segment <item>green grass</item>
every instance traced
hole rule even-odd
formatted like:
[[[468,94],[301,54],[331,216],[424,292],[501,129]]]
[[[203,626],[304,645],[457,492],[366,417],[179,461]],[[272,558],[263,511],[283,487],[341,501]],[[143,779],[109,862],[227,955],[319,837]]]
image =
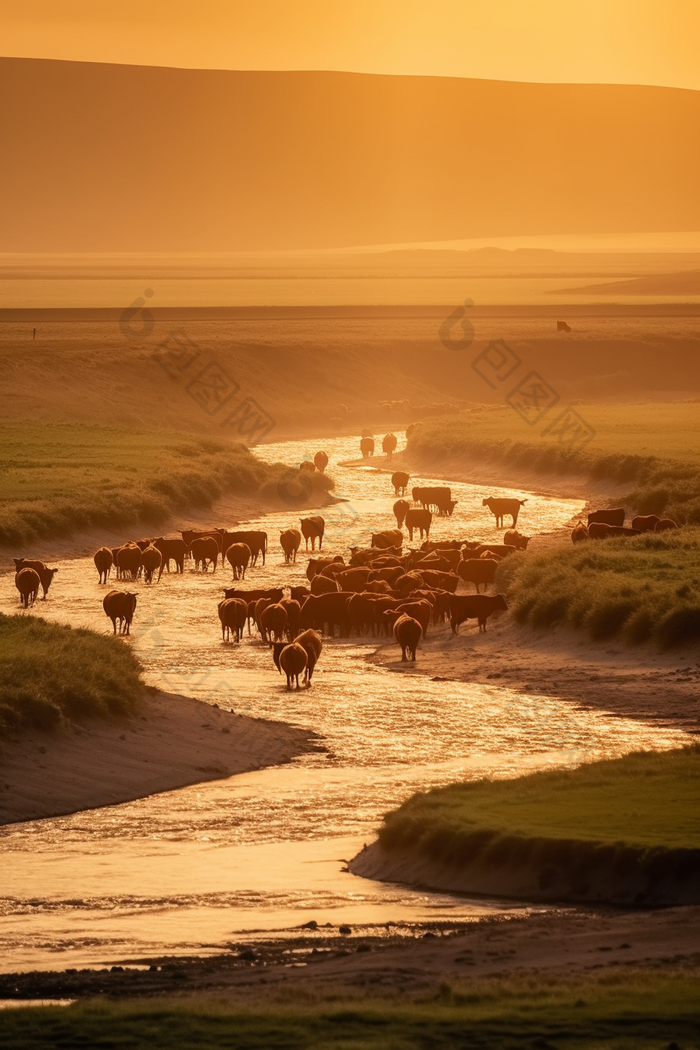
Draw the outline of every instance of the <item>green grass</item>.
[[[573,978],[530,976],[485,979],[453,986],[446,983],[419,1002],[382,1002],[358,998],[304,1003],[305,993],[295,995],[299,1006],[276,1003],[244,1007],[199,999],[116,1003],[99,1001],[69,1006],[0,1010],[0,1048],[15,1050],[88,1047],[92,1050],[193,1050],[362,1050],[447,1050],[453,1048],[573,1050],[658,1050],[674,1043],[681,1047],[697,1046],[700,1021],[696,973],[678,971],[664,974],[640,970],[607,968],[592,976]]]
[[[378,837],[386,848],[410,847],[426,854],[458,859],[467,854],[475,836],[491,835],[494,843],[500,838],[545,839],[553,841],[573,841],[645,849],[700,849],[700,745],[672,751],[634,753],[622,758],[586,764],[574,770],[540,772],[511,780],[486,780],[457,784],[414,795],[395,811],[387,815]]]
[[[241,444],[204,439],[171,431],[149,431],[81,424],[7,425],[0,428],[0,545],[11,545],[38,538],[48,538],[90,528],[119,528],[138,525],[149,530],[161,526],[172,514],[192,508],[208,508],[225,493],[275,495],[277,482],[285,467],[263,463]],[[315,487],[320,495],[334,484],[327,477],[313,475]]]
[[[700,528],[687,527],[676,531],[571,544],[556,550],[505,559],[498,568],[495,586],[507,594],[511,611],[517,621],[537,627],[550,627],[557,623],[585,629],[593,640],[603,640],[618,636],[630,643],[654,642],[664,648],[700,642]]]
[[[538,435],[547,423],[535,428],[528,426],[511,407],[464,412],[457,416],[428,420],[416,425],[409,436],[408,451],[420,457],[439,460],[449,457],[475,458],[542,473],[584,473],[594,480],[614,482],[630,486],[628,494],[614,499],[615,504],[623,501],[640,513],[655,513],[673,518],[679,523],[700,524],[700,406],[696,403],[655,404],[579,405],[577,410],[597,433],[590,444],[578,452],[571,453],[550,437]]]
[[[117,639],[90,631],[50,623],[40,618],[0,615],[0,729],[29,728],[49,730],[59,727],[66,719],[74,721],[92,717],[118,717],[133,711],[144,692],[140,664],[129,646]]]

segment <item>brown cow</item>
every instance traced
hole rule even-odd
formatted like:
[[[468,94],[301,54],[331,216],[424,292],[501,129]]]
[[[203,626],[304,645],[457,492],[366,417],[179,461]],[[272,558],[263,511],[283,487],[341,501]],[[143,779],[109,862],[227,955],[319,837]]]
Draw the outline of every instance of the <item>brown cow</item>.
[[[424,536],[428,539],[432,520],[432,514],[430,510],[419,508],[412,508],[407,511],[405,518],[405,524],[409,534],[410,541],[413,541],[413,534],[414,530],[418,530],[422,541]]]
[[[235,634],[235,641],[240,642],[248,615],[248,608],[246,602],[241,599],[225,599],[218,603],[218,613],[222,628],[222,638],[224,642],[230,639],[232,630]]]
[[[263,588],[244,590],[233,587],[229,588],[223,588],[225,598],[241,598],[247,602],[256,601],[262,598],[268,598],[274,602],[280,602],[283,596],[283,588]]]
[[[625,518],[625,512],[624,508],[618,508],[611,510],[600,510],[592,512],[588,514],[588,525],[595,523],[600,523],[612,526],[623,526]]]
[[[157,548],[161,553],[162,557],[162,561],[158,579],[160,579],[164,571],[170,572],[170,561],[175,561],[176,572],[180,573],[184,573],[184,559],[188,552],[188,546],[183,539],[177,538],[167,538],[159,537],[154,542],[153,546]]]
[[[284,531],[280,534],[280,544],[284,553],[285,564],[295,563],[297,554],[301,541],[301,534],[299,530],[290,528]]]
[[[285,631],[286,636],[290,642],[295,640],[295,637],[299,630],[301,606],[299,600],[283,598],[279,603],[285,610],[287,614],[287,621]]]
[[[258,530],[228,531],[221,530],[222,540],[221,550],[223,554],[232,543],[246,543],[250,549],[251,553],[251,564],[255,567],[257,564],[258,555],[262,555],[262,564],[265,565],[266,552],[268,547],[268,537],[266,531]]]
[[[287,611],[281,603],[269,604],[261,613],[260,620],[261,633],[264,641],[282,641],[287,623]]]
[[[128,575],[132,580],[137,577],[142,566],[142,552],[136,543],[130,543],[125,545],[118,549],[116,558],[117,572],[118,578],[123,579]]]
[[[371,570],[367,567],[355,567],[342,570],[335,577],[339,589],[359,593],[364,590],[369,578]]]
[[[509,545],[521,550],[526,550],[530,537],[523,536],[516,530],[509,530],[505,533],[503,541],[504,545]]]
[[[520,508],[527,500],[520,500],[516,498],[502,498],[490,497],[482,499],[482,506],[488,507],[496,519],[496,527],[503,527],[503,519],[506,514],[512,515],[512,529],[516,526]]]
[[[396,496],[405,495],[407,486],[410,479],[409,473],[402,471],[395,471],[390,478],[395,491]]]
[[[112,621],[114,634],[130,635],[130,629],[137,602],[136,593],[113,590],[107,593],[103,600],[103,608],[105,613]],[[117,619],[119,623],[119,632],[117,632]]]
[[[486,631],[486,621],[494,612],[507,610],[508,606],[504,594],[491,595],[479,594],[464,596],[451,595],[449,601],[450,615],[452,631],[455,635],[460,624],[471,618],[477,618],[480,633]]]
[[[662,520],[658,515],[651,514],[649,515],[639,515],[634,517],[631,522],[631,527],[637,529],[641,532],[654,531],[658,522]]]
[[[401,529],[403,525],[406,515],[410,508],[410,504],[405,499],[399,499],[393,506],[393,511],[397,524],[397,529]]]
[[[190,545],[191,552],[195,565],[195,572],[200,564],[203,572],[207,572],[209,563],[213,564],[213,572],[216,572],[217,564],[220,551],[220,546],[215,537],[202,537],[194,539]]]
[[[54,576],[59,568],[50,569],[40,560],[21,559],[14,558],[16,573],[25,568],[30,568],[37,572],[39,576],[42,589],[42,600],[46,600],[47,594]]]
[[[107,547],[101,547],[95,553],[93,558],[95,566],[99,574],[99,584],[106,583],[108,579],[113,563],[113,557],[111,549]]]
[[[430,623],[432,615],[432,603],[423,598],[403,603],[397,607],[397,612],[408,615],[419,622],[421,625],[423,637],[427,636],[428,627]]]
[[[459,582],[459,578],[456,574],[440,572],[431,570],[421,570],[421,576],[426,586],[431,589],[438,589],[450,591],[453,594],[456,590]]]
[[[630,527],[618,526],[613,526],[599,522],[592,522],[588,528],[588,534],[591,539],[605,539],[620,536],[635,536],[641,534],[639,530]]]
[[[572,542],[575,543],[583,542],[589,538],[587,526],[582,522],[580,520],[572,530],[571,535]]]
[[[292,690],[292,681],[296,681],[296,689],[300,688],[299,676],[305,671],[308,661],[307,653],[304,647],[295,642],[287,645],[281,651],[279,657],[279,664],[287,679],[287,689]]]
[[[382,532],[372,535],[371,540],[371,547],[383,550],[393,547],[400,548],[403,542],[403,534],[399,528],[394,530],[383,530]]]
[[[410,616],[403,614],[396,619],[393,625],[393,631],[395,639],[401,648],[402,654],[402,662],[406,662],[408,658],[406,654],[410,653],[411,660],[415,662],[416,658],[416,650],[421,637],[422,630],[421,625],[417,620]]]
[[[360,442],[360,449],[363,458],[368,458],[373,455],[375,446],[374,439],[370,437],[363,437]]]
[[[328,463],[328,455],[323,451],[318,451],[314,457],[314,463],[319,472],[323,473]]]
[[[317,558],[310,558],[307,565],[306,574],[307,579],[311,581],[315,575],[320,574],[329,564],[338,563],[343,566],[345,564],[342,556],[337,555],[333,557]]]
[[[483,585],[485,591],[489,584],[493,584],[495,580],[495,575],[499,564],[497,560],[490,558],[486,559],[482,558],[470,558],[460,562],[457,570],[458,574],[463,581],[474,583],[477,593],[480,593],[480,586]]]
[[[332,638],[335,634],[336,625],[341,636],[347,636],[349,628],[348,601],[351,596],[352,592],[337,592],[320,595],[310,595],[305,601],[301,610],[300,624],[303,629],[311,628],[328,633]]]
[[[160,551],[153,545],[149,545],[142,553],[142,565],[146,584],[152,584],[154,573],[162,568],[162,556]]]
[[[340,589],[334,578],[320,574],[312,578],[310,585],[310,593],[314,595],[324,594],[336,592]]]
[[[251,558],[251,551],[247,544],[241,542],[232,544],[226,549],[226,558],[231,566],[234,580],[245,579],[245,573]]]
[[[656,524],[654,532],[662,532],[679,528],[679,526],[673,519],[667,518],[663,518]]]
[[[311,540],[311,550],[315,550],[316,538],[319,542],[319,551],[322,550],[322,544],[325,527],[325,521],[319,514],[305,519],[300,520],[301,530],[305,540],[306,550],[308,550],[309,540]]]
[[[491,544],[486,543],[479,544],[468,553],[474,558],[481,557],[485,552],[488,556],[492,555],[500,557],[504,557],[515,553],[517,548],[509,544],[501,544],[495,543]]]
[[[34,568],[26,567],[19,570],[15,576],[15,585],[19,593],[21,605],[26,608],[35,603],[40,585],[40,578],[38,573]]]
[[[314,630],[309,629],[304,631],[294,639],[296,644],[301,646],[305,651],[307,655],[307,663],[305,673],[305,681],[310,688],[313,673],[316,665],[320,657],[323,647],[322,637]]]
[[[397,446],[397,437],[392,433],[388,433],[383,439],[382,444],[382,448],[388,459],[390,460]]]
[[[301,604],[306,597],[311,593],[309,588],[302,586],[293,586],[290,588],[291,594],[291,599],[295,600]]]

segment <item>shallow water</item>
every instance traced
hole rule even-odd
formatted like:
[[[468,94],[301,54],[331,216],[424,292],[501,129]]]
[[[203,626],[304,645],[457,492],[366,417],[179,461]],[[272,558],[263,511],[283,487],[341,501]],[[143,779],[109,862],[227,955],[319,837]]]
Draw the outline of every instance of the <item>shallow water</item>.
[[[375,927],[387,922],[474,918],[520,906],[423,892],[361,880],[343,871],[343,864],[368,840],[385,812],[420,788],[486,775],[509,776],[530,770],[620,754],[639,747],[669,748],[687,739],[683,733],[576,707],[555,697],[524,695],[495,684],[433,681],[404,668],[401,674],[368,661],[377,644],[357,639],[327,642],[311,690],[287,692],[266,647],[248,636],[240,646],[222,644],[216,606],[231,571],[205,576],[188,570],[181,576],[165,575],[159,585],[134,584],[140,596],[131,643],[146,665],[149,683],[252,715],[286,720],[316,730],[328,750],[305,755],[288,765],[178,790],[122,805],[1,829],[0,969],[9,970],[105,964],[161,955],[215,952],[252,931],[281,930],[310,920]],[[297,464],[325,446],[343,503],[322,512],[328,524],[323,552],[342,552],[377,529],[391,527],[394,496],[387,474],[372,466],[336,467],[357,454],[356,438],[322,443],[290,442],[262,447],[258,453],[270,460]],[[480,500],[490,494],[527,496],[518,527],[528,534],[564,525],[582,502],[451,483],[458,506],[452,519],[436,519],[433,537],[501,538]],[[91,558],[62,561],[48,602],[36,605],[41,616],[109,631]],[[296,524],[304,509],[290,504],[290,510],[249,524],[266,528],[271,543],[266,566],[249,570],[248,586],[304,583],[306,559],[285,567],[278,545],[279,530]],[[2,589],[2,611],[16,611],[9,575]]]

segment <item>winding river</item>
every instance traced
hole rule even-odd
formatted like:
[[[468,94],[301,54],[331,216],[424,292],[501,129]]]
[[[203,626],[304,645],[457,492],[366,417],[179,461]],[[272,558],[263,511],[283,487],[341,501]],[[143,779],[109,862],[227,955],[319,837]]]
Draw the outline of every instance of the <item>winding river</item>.
[[[326,644],[311,690],[287,693],[264,645],[247,637],[241,646],[223,645],[215,606],[221,595],[222,573],[206,577],[187,570],[148,588],[139,581],[139,605],[131,642],[147,668],[148,683],[259,717],[285,720],[316,730],[327,750],[304,755],[288,765],[198,785],[125,804],[1,829],[0,966],[3,971],[106,965],[161,956],[222,952],[230,942],[292,929],[309,920],[381,931],[389,923],[470,920],[524,906],[427,892],[358,879],[343,870],[344,862],[370,840],[382,814],[417,790],[459,779],[509,775],[589,758],[618,755],[639,747],[667,748],[685,741],[685,734],[585,709],[550,696],[524,695],[492,683],[441,682],[410,672],[399,675],[368,660],[377,644],[353,638]],[[325,447],[338,494],[348,501],[324,511],[328,553],[345,553],[354,542],[366,542],[370,531],[392,526],[393,491],[387,474],[373,465],[338,466],[357,455],[357,438],[285,443],[262,446],[257,453],[271,461],[298,463]],[[566,523],[583,502],[451,483],[458,505],[453,518],[437,520],[433,536],[493,539],[496,531],[480,500],[487,494],[529,496],[519,524],[526,533],[545,532]],[[60,580],[41,614],[54,619],[107,631],[92,559],[80,558],[60,562]],[[291,508],[248,523],[268,531],[271,547],[265,567],[249,571],[249,586],[305,583],[306,559],[285,567],[278,544],[279,530],[296,524],[304,508]],[[17,611],[7,587],[3,587],[2,611]],[[441,482],[418,476],[412,484]]]

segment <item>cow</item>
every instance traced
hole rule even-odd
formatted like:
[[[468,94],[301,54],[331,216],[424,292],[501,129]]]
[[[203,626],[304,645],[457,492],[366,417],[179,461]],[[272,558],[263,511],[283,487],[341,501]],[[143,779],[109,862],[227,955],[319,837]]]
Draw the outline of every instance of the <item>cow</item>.
[[[516,526],[520,509],[527,501],[514,498],[502,498],[491,497],[482,499],[482,506],[487,506],[496,519],[496,528],[503,528],[503,519],[506,514],[510,514],[512,518],[512,529]]]
[[[573,543],[583,542],[589,538],[588,528],[583,522],[579,521],[574,527],[571,532],[571,539]]]
[[[474,583],[478,595],[479,591],[482,584],[485,591],[489,584],[494,584],[498,561],[492,558],[485,559],[480,557],[467,559],[460,562],[457,571],[462,581]]]
[[[226,558],[231,566],[232,570],[232,577],[234,580],[245,579],[245,573],[251,558],[251,551],[247,544],[243,543],[234,543],[229,546],[226,551]]]
[[[113,624],[113,633],[117,635],[117,619],[119,622],[119,634],[130,635],[130,629],[137,602],[136,594],[129,592],[113,590],[107,593],[103,600],[103,608],[105,613],[111,620]]]
[[[306,550],[308,550],[309,540],[311,541],[311,550],[315,550],[316,538],[319,542],[319,551],[321,551],[325,527],[325,520],[319,515],[300,520],[302,534],[305,540]]]
[[[130,543],[123,546],[117,550],[116,558],[117,572],[118,578],[122,579],[128,576],[133,580],[137,577],[142,567],[142,552],[136,543]]]
[[[283,598],[279,604],[284,608],[287,614],[287,621],[285,631],[286,636],[290,642],[295,640],[295,637],[299,630],[301,606],[299,600]]]
[[[20,571],[24,568],[32,568],[38,573],[42,589],[42,601],[45,601],[52,581],[54,576],[59,568],[50,568],[43,562],[39,560],[30,560],[21,558],[19,559],[13,559],[15,563],[16,572]]]
[[[397,612],[410,616],[421,624],[423,637],[427,636],[428,627],[430,623],[432,615],[432,605],[427,599],[423,598],[415,600],[415,597],[410,601],[403,603],[397,607]]]
[[[305,680],[308,687],[311,687],[311,681],[315,667],[320,657],[323,647],[322,637],[314,630],[308,629],[299,634],[294,640],[296,644],[301,646],[305,650],[307,657],[307,663],[305,671]]]
[[[600,522],[592,522],[588,528],[588,534],[590,539],[606,539],[619,536],[636,536],[641,534],[640,530],[622,526],[613,526]]]
[[[410,508],[407,512],[405,518],[405,524],[409,534],[410,541],[413,541],[413,536],[414,530],[418,530],[422,541],[424,537],[428,538],[432,521],[432,511],[422,508]]]
[[[226,535],[225,530],[213,528],[208,530],[181,530],[181,537],[188,549],[195,539],[210,538],[215,538],[220,549],[223,553],[223,539]]]
[[[557,322],[557,331],[571,332],[571,327],[565,321],[559,320]]]
[[[668,518],[662,518],[656,525],[654,530],[656,533],[676,529],[680,526],[672,519]]]
[[[225,599],[218,603],[218,613],[222,628],[222,641],[230,640],[232,630],[235,635],[235,641],[240,642],[248,615],[247,603],[241,599]]]
[[[243,543],[247,544],[251,552],[251,564],[256,567],[259,554],[262,556],[262,565],[265,565],[266,554],[268,547],[268,537],[266,531],[258,530],[229,531],[221,530],[222,539],[221,544],[222,555],[225,554],[228,547],[233,543]]]
[[[504,545],[510,545],[520,550],[525,550],[528,545],[530,537],[523,536],[516,530],[509,530],[505,533],[503,541]]]
[[[406,490],[410,477],[409,473],[402,471],[395,471],[391,477],[391,482],[394,487],[396,497],[397,496],[403,496],[406,494]]]
[[[517,548],[509,544],[487,543],[478,545],[468,552],[473,558],[479,558],[486,554],[487,557],[492,555],[501,558],[515,553]]]
[[[298,643],[294,642],[285,646],[281,651],[279,655],[279,666],[286,676],[288,690],[292,690],[292,682],[296,681],[296,689],[300,688],[299,676],[306,670],[308,660],[305,648]]]
[[[625,511],[623,507],[611,510],[599,510],[589,513],[587,520],[589,526],[594,523],[600,523],[612,526],[623,526],[625,519]]]
[[[447,486],[422,486],[413,488],[412,493],[413,503],[420,503],[425,509],[433,509],[439,513],[444,514],[451,513],[451,509],[448,509],[453,502],[451,498],[451,489]]]
[[[393,632],[396,641],[401,648],[402,654],[402,662],[406,662],[408,658],[406,654],[409,653],[411,660],[415,662],[416,658],[416,650],[421,637],[422,630],[421,625],[417,620],[407,614],[403,614],[395,620],[393,627]]]
[[[306,574],[307,579],[311,581],[315,575],[319,575],[327,566],[334,563],[338,563],[344,567],[344,561],[341,555],[337,555],[332,557],[316,558],[310,558],[307,565]]]
[[[284,553],[285,564],[295,563],[298,549],[302,538],[299,530],[295,529],[287,529],[280,534],[280,544]]]
[[[247,602],[256,601],[261,598],[268,598],[273,602],[280,602],[283,597],[283,588],[263,588],[244,590],[233,587],[225,587],[223,591],[225,598],[240,598]]]
[[[401,548],[403,541],[403,532],[399,529],[395,530],[385,530],[376,534],[372,534],[371,541],[371,547],[383,550],[395,547]]]
[[[106,584],[113,564],[113,556],[109,547],[101,547],[95,552],[93,560],[96,568],[99,574],[99,584]]]
[[[328,456],[324,451],[318,451],[314,457],[314,464],[319,472],[322,473],[324,472],[329,461]]]
[[[410,508],[410,504],[404,499],[399,499],[393,506],[393,512],[396,519],[397,528],[401,529],[405,521],[406,515]]]
[[[469,619],[474,618],[478,620],[479,632],[486,632],[486,621],[494,613],[498,611],[506,611],[508,606],[504,595],[499,593],[494,595],[481,594],[464,596],[451,595],[449,600],[450,620],[453,634],[457,634],[459,625]]]
[[[26,609],[35,603],[40,585],[40,577],[38,572],[34,569],[29,567],[25,567],[16,572],[15,579],[15,585],[19,593],[21,605]]]
[[[213,572],[216,572],[217,564],[220,551],[220,547],[215,537],[199,537],[193,540],[190,546],[191,553],[195,564],[195,571],[200,564],[203,572],[207,572],[210,562],[213,567]]]
[[[453,594],[456,590],[459,582],[459,578],[456,574],[442,572],[431,570],[421,570],[420,574],[426,586],[431,589],[438,589],[450,591]]]
[[[142,562],[145,584],[151,584],[156,571],[162,569],[162,556],[160,551],[153,545],[149,545],[142,553]]]
[[[310,593],[314,595],[337,592],[340,588],[338,584],[334,578],[321,574],[317,574],[310,582]]]
[[[382,445],[382,449],[388,460],[391,460],[393,454],[397,446],[397,438],[393,433],[389,433],[383,438]]]
[[[311,593],[309,588],[302,586],[292,586],[290,589],[291,599],[296,601],[301,604],[306,597]]]
[[[364,590],[369,579],[370,571],[369,567],[364,566],[345,569],[338,573],[335,577],[337,584],[339,590],[348,591],[359,593]]]
[[[188,545],[183,539],[173,538],[167,539],[159,536],[154,542],[153,546],[157,548],[161,553],[162,557],[162,562],[159,574],[159,581],[164,570],[170,571],[169,564],[171,560],[175,562],[176,572],[184,573],[184,561],[185,557],[188,552]]]
[[[375,446],[374,439],[370,437],[363,437],[360,442],[360,448],[363,458],[368,458],[373,456]]]
[[[300,465],[299,470],[303,472],[316,473],[316,467],[314,462],[309,460],[304,460]]]
[[[349,628],[348,601],[353,592],[340,592],[318,595],[310,595],[305,601],[301,609],[300,625],[303,629],[310,628],[328,633],[332,638],[335,634],[336,625],[341,636],[347,636]]]
[[[631,522],[631,527],[637,529],[641,532],[651,531],[651,532],[655,531],[658,522],[662,520],[658,515],[651,514],[649,515],[639,515],[634,517]]]
[[[287,611],[281,603],[271,603],[262,610],[259,619],[261,633],[264,641],[282,641],[287,624]]]

